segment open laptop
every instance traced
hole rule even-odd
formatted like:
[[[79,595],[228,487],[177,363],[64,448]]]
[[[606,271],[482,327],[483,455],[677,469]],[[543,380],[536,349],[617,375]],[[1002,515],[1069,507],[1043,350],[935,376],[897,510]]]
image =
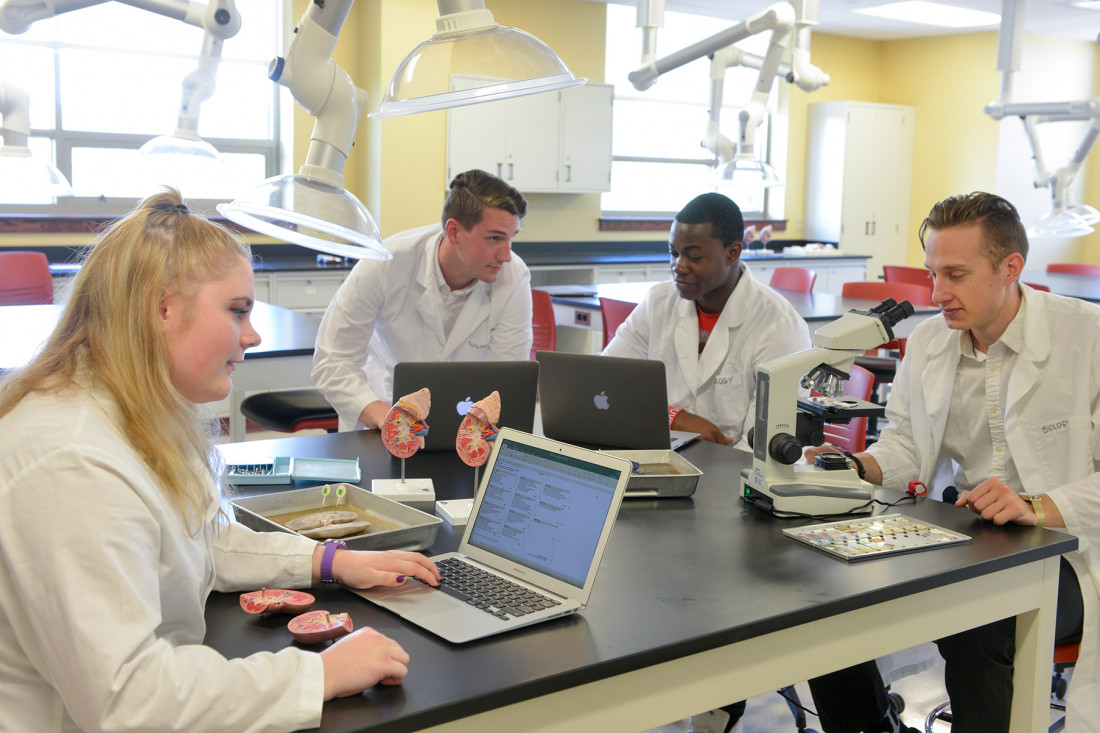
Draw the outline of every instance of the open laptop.
[[[448,580],[453,579],[457,588],[438,589],[412,579],[399,587],[385,586],[356,592],[366,599],[451,642],[461,643],[576,612],[586,605],[625,490],[631,466],[628,461],[504,427],[495,442],[458,551],[432,557]],[[504,581],[518,587],[502,600],[493,601],[467,587],[481,574],[487,575],[490,586]]]
[[[656,360],[614,357],[561,352],[540,351],[535,354],[539,365],[539,390],[543,433],[549,438],[591,447],[641,450],[650,449],[678,449],[697,438],[699,434],[670,430],[668,426],[668,407],[664,364]]]
[[[430,451],[454,450],[459,425],[472,405],[497,390],[501,399],[501,413],[498,427],[509,427],[528,432],[533,429],[539,369],[538,364],[532,361],[460,361],[456,362],[399,362],[394,366],[393,389],[393,401],[427,387],[431,394],[431,408],[427,420],[429,427],[424,449]]]

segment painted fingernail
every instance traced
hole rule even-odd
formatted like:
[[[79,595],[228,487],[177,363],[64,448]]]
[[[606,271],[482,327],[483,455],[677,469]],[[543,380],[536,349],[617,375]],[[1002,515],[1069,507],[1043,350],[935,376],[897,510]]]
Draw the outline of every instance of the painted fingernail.
[[[406,576],[402,575],[397,575],[396,577],[396,581],[399,585],[400,584],[404,583],[406,579]]]

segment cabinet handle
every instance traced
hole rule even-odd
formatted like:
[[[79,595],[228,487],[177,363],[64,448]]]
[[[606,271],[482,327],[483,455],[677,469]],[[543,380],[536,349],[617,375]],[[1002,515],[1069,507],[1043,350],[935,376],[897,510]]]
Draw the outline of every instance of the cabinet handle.
[[[514,164],[509,162],[508,167],[508,171],[507,180],[513,180],[514,176]]]
[[[571,164],[566,164],[565,169],[565,182],[571,182]]]
[[[503,174],[502,170],[503,164],[498,162],[497,165],[497,177],[499,178],[503,178]]]

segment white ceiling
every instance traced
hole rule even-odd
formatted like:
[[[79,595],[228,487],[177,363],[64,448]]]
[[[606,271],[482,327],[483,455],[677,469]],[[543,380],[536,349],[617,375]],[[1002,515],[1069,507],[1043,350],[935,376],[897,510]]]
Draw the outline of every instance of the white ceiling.
[[[827,33],[876,40],[890,40],[991,30],[997,30],[997,26],[956,30],[882,19],[853,12],[856,9],[882,5],[892,0],[819,0],[819,30]],[[1076,8],[1071,5],[1071,0],[1026,0],[1016,0],[1018,4],[1025,6],[1024,32],[1081,40],[1096,41],[1100,30],[1100,11]],[[769,6],[775,0],[666,0],[666,10],[701,14],[740,20]],[[1000,14],[1002,6],[1001,0],[934,0],[941,3]],[[613,2],[634,7],[634,0],[589,0],[595,2]]]

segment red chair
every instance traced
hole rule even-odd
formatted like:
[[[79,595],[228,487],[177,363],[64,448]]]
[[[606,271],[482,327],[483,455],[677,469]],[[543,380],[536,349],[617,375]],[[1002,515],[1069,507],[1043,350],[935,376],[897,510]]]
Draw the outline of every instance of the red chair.
[[[803,292],[811,292],[815,283],[817,275],[816,271],[807,268],[781,267],[773,271],[770,283],[771,288]]]
[[[1022,283],[1035,290],[1046,292],[1050,292],[1050,287],[1042,284],[1028,283]]]
[[[36,305],[53,303],[53,285],[46,256],[40,252],[17,251],[0,252],[0,305]]]
[[[930,288],[932,287],[932,282],[929,271],[924,268],[918,268],[905,266],[889,265],[883,265],[883,274],[885,282],[892,283],[907,283],[919,285]]]
[[[532,323],[533,341],[529,359],[535,359],[535,351],[556,351],[556,325],[551,295],[545,290],[532,289]]]
[[[932,288],[930,282],[926,285],[898,282],[872,282],[853,282],[843,283],[841,296],[845,297],[881,301],[887,298],[892,298],[897,301],[908,300],[913,306],[932,306]]]
[[[636,306],[636,303],[601,297],[599,298],[603,330],[603,345],[606,349],[622,322],[626,319]]]
[[[853,418],[848,424],[840,423],[827,423],[824,428],[826,442],[842,450],[854,453],[863,451],[866,447],[868,417]],[[871,396],[874,385],[874,373],[857,365],[853,364],[850,371],[850,377],[845,381],[844,395],[866,401],[870,401]]]
[[[1097,277],[1100,277],[1100,265],[1093,265],[1074,263],[1053,263],[1047,265],[1046,271],[1049,273],[1059,273],[1085,275]]]

